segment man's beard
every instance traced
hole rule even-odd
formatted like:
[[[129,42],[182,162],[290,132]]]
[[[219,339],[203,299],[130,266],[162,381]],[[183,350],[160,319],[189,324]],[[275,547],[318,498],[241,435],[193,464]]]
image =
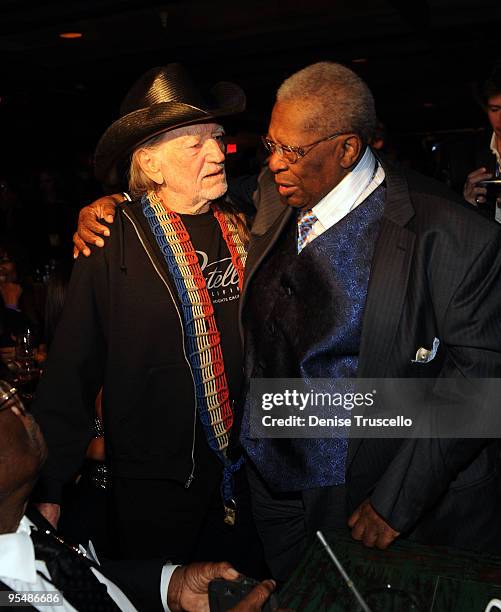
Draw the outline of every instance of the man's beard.
[[[223,172],[221,179],[212,185],[206,187],[202,187],[199,195],[204,199],[211,201],[215,200],[222,197],[227,191],[228,187],[225,173]]]

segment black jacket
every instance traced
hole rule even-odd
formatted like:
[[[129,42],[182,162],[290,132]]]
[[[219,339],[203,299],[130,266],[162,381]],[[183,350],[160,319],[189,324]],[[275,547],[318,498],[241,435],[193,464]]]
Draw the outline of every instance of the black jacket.
[[[115,218],[110,237],[103,249],[94,249],[89,258],[79,257],[74,268],[63,313],[38,390],[33,410],[47,441],[50,452],[37,497],[46,501],[58,502],[62,484],[69,481],[78,470],[92,435],[95,412],[94,403],[99,389],[103,386],[103,411],[108,455],[115,475],[137,478],[170,478],[186,484],[190,482],[195,468],[193,456],[197,419],[193,378],[184,347],[182,322],[177,292],[169,276],[165,262],[142,213],[140,202],[136,201],[122,208]]]
[[[484,220],[441,184],[414,173],[404,174],[383,161],[386,189],[385,210],[372,264],[360,346],[358,376],[364,378],[477,378],[501,378],[501,232],[497,225]],[[346,477],[349,513],[369,496],[377,511],[398,531],[412,534],[417,540],[487,550],[500,542],[497,469],[495,443],[482,440],[419,440],[352,439],[349,446]],[[269,173],[261,175],[256,197],[258,211],[253,225],[240,306],[246,322],[252,319],[253,313],[246,311],[247,296],[253,289],[253,277],[287,225],[293,210],[280,203]],[[413,362],[418,347],[430,347],[435,337],[441,341],[436,358],[424,366]],[[259,360],[266,362],[266,355],[256,355],[253,362],[246,361],[246,374],[249,378]],[[252,335],[245,335],[246,356],[252,355]],[[295,296],[291,293],[288,308],[293,308]],[[282,346],[277,336],[276,347]]]

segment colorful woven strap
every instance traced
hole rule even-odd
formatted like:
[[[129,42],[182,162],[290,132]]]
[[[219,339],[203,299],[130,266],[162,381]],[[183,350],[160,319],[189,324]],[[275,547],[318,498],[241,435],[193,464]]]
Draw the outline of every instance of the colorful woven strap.
[[[210,448],[216,452],[225,465],[229,467],[225,452],[228,445],[230,431],[233,421],[233,412],[231,407],[219,332],[214,315],[214,309],[198,259],[187,230],[178,214],[165,208],[155,192],[150,192],[142,198],[143,212],[149,223],[154,236],[163,254],[179,295],[184,323],[186,350],[195,381],[198,413]],[[239,237],[237,229],[224,213],[218,211],[214,213],[219,223],[234,265],[239,277],[239,287],[242,283],[245,260],[245,250]]]
[[[234,224],[221,210],[213,209],[214,215],[220,225],[223,237],[228,247],[233,264],[238,274],[240,291],[243,289],[244,270],[247,253],[245,247],[240,238],[237,227]]]

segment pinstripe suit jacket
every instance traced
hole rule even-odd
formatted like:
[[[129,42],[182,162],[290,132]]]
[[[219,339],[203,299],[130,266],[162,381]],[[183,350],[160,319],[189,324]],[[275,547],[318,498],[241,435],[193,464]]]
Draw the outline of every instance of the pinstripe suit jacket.
[[[458,197],[441,184],[414,173],[404,173],[380,159],[385,171],[386,197],[384,216],[372,264],[361,338],[358,377],[401,377],[501,377],[501,230],[466,207]],[[416,540],[472,548],[496,550],[501,537],[494,533],[498,526],[496,444],[482,440],[354,440],[350,441],[347,468],[348,512],[352,511],[368,496],[378,512],[398,531],[409,534]],[[255,199],[257,212],[252,231],[241,303],[241,331],[247,348],[253,342],[244,325],[254,315],[246,309],[247,298],[253,287],[253,278],[293,213],[292,209],[280,203],[270,171],[265,170],[259,178]],[[430,347],[435,337],[439,338],[440,346],[436,357],[426,365],[412,363],[418,347]],[[246,380],[251,378],[254,364],[247,359],[245,366]]]

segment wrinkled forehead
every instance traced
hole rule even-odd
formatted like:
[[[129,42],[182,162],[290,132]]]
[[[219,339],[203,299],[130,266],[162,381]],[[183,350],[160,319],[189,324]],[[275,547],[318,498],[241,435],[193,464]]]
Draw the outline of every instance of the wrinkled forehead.
[[[220,124],[213,122],[209,123],[199,123],[180,127],[166,132],[162,141],[165,142],[188,136],[200,136],[205,137],[224,133],[224,129]]]
[[[318,117],[321,112],[321,108],[314,100],[306,99],[278,101],[274,105],[268,130],[268,134],[272,139],[285,144],[302,144],[310,138],[312,132],[319,130]]]

